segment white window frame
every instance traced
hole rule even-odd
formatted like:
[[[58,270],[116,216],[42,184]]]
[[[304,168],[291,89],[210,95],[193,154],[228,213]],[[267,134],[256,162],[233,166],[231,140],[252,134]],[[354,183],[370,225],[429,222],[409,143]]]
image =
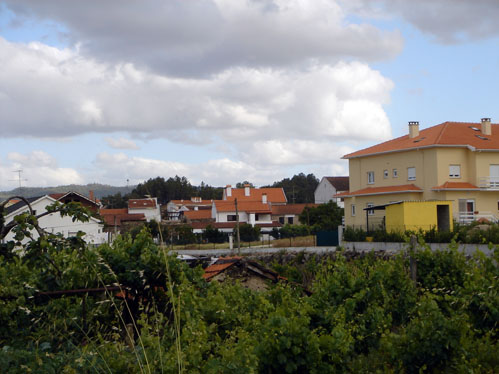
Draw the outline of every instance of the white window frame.
[[[398,178],[398,171],[395,167],[392,171],[392,177],[394,178]]]
[[[450,165],[449,166],[449,177],[452,178],[461,178],[461,169],[460,164],[452,164]]]
[[[374,184],[375,182],[375,178],[374,171],[368,171],[367,174],[367,184]]]
[[[389,173],[388,169],[386,169],[383,171],[383,175],[384,179],[387,179],[389,177]]]
[[[356,208],[355,204],[351,204],[351,215],[352,217],[356,216]]]
[[[407,179],[411,181],[416,180],[416,168],[414,167],[408,167],[407,170]]]
[[[368,210],[368,215],[372,216],[373,215],[375,214],[374,211],[375,210]],[[368,208],[373,207],[374,205],[374,203],[367,203],[366,206]]]

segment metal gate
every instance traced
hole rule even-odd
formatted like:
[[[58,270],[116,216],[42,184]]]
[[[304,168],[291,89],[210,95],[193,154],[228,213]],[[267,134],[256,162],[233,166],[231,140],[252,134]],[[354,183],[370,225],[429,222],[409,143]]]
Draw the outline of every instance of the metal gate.
[[[339,239],[338,230],[333,230],[335,231],[321,231],[316,234],[316,240],[317,246],[338,246],[339,242]]]

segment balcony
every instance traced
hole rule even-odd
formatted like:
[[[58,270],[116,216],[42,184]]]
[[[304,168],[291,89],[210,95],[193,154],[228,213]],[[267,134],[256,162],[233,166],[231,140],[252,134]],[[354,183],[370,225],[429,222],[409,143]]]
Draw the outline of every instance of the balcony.
[[[489,176],[485,177],[481,177],[479,181],[479,187],[482,188],[493,190],[499,190],[499,176]]]
[[[485,219],[490,222],[495,222],[493,223],[499,222],[499,218],[496,216],[491,212],[480,212],[480,214],[475,213],[471,212],[460,212],[459,215],[459,223],[462,224],[469,224],[473,222],[481,219]]]

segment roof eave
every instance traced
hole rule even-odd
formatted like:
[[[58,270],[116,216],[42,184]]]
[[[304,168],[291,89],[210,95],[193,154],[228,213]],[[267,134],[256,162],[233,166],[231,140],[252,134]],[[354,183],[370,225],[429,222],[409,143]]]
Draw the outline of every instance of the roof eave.
[[[401,191],[396,191],[376,192],[371,193],[353,194],[340,196],[343,197],[348,197],[365,196],[382,195],[391,194],[410,193],[423,193],[423,190],[405,190]]]
[[[342,159],[351,159],[379,155],[394,153],[401,152],[413,151],[417,150],[433,148],[467,148],[471,151],[476,151],[477,149],[475,147],[469,145],[437,144],[432,144],[434,145],[429,145],[418,147],[405,148],[401,149],[391,150],[379,152],[375,152],[366,154],[350,156],[348,154],[342,157]],[[482,149],[478,149],[480,151],[492,151],[499,152],[499,149],[495,149],[488,150]]]

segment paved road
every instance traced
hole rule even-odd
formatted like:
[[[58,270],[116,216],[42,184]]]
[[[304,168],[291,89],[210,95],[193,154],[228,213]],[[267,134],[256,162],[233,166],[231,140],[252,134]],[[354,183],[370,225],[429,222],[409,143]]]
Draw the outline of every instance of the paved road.
[[[271,248],[254,247],[250,248],[242,248],[240,253],[244,255],[251,254],[272,254],[281,252],[285,251],[289,253],[297,252],[318,253],[323,253],[332,252],[336,251],[336,247],[300,247],[278,248]],[[213,249],[197,250],[194,249],[190,250],[180,250],[174,251],[180,255],[205,256],[224,256],[232,254],[237,256],[237,249],[232,251],[228,249]]]

